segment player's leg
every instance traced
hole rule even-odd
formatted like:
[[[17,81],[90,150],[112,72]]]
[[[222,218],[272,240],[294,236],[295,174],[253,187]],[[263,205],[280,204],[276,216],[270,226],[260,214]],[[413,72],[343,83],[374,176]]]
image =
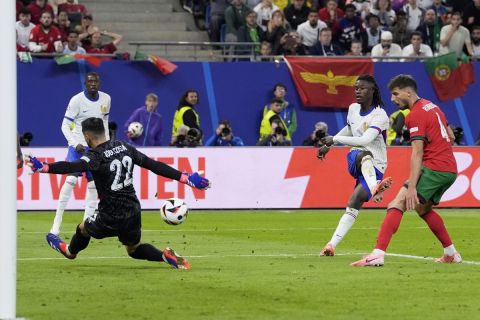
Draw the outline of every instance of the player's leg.
[[[364,202],[368,200],[368,195],[367,193],[361,184],[357,184],[352,195],[349,200],[346,209],[339,222],[336,229],[333,234],[331,240],[327,244],[322,250],[320,254],[322,256],[333,256],[336,247],[343,239],[349,231],[355,222],[361,208]]]
[[[77,174],[74,175],[68,175],[60,191],[59,199],[57,205],[57,207],[54,219],[53,224],[50,231],[51,234],[60,235],[60,229],[64,212],[70,198],[73,190],[77,183],[78,179]]]
[[[92,176],[90,172],[87,172],[86,175],[88,181],[87,186],[86,202],[83,220],[85,220],[89,217],[93,216],[97,207],[98,201],[98,196],[96,187]]]
[[[381,202],[383,198],[383,193],[391,186],[392,182],[391,176],[382,180],[383,174],[379,173],[374,167],[373,156],[371,152],[367,151],[363,151],[358,154],[356,159],[357,165],[360,168],[361,174],[365,182],[365,187],[368,188],[369,193],[373,198],[375,202]]]

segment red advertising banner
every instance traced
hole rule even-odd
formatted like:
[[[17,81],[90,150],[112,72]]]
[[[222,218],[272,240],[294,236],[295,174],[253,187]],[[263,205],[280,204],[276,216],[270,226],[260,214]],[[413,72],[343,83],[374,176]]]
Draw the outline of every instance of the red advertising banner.
[[[285,57],[291,75],[303,104],[307,107],[327,107],[346,108],[355,101],[354,86],[359,75],[366,74],[373,75],[374,69],[374,65],[371,60],[359,59],[351,59],[304,57]]]

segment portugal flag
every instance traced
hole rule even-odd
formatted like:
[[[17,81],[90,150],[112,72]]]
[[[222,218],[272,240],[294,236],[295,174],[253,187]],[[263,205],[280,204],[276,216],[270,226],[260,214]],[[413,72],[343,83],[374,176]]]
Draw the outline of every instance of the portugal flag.
[[[167,75],[173,72],[177,69],[177,65],[174,64],[167,60],[155,55],[148,55],[148,54],[137,51],[134,56],[134,60],[149,60],[163,75]]]
[[[359,75],[366,74],[373,75],[374,69],[374,63],[369,59],[350,59],[306,57],[285,57],[291,75],[304,106],[320,108],[323,107],[348,108],[351,103],[355,102],[355,97],[354,86]]]
[[[475,81],[473,66],[471,62],[465,61],[459,63],[456,53],[453,52],[448,54],[428,59],[426,62],[426,68],[435,90],[438,97],[441,101],[449,100],[463,96],[469,85]]]

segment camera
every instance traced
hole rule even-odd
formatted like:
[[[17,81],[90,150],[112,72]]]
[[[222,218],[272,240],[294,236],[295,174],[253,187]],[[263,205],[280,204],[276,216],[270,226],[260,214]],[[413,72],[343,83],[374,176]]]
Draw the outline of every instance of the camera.
[[[285,136],[287,135],[287,133],[285,129],[279,126],[277,127],[276,127],[274,132],[275,132],[276,135],[280,135]]]
[[[221,135],[225,137],[226,136],[230,135],[231,133],[231,129],[227,127],[224,127],[221,131]]]
[[[315,140],[317,140],[317,141],[325,137],[326,135],[326,133],[322,130],[316,130],[315,133]]]
[[[29,146],[31,142],[33,139],[33,134],[30,132],[25,132],[24,134],[20,135],[19,140],[20,146]]]
[[[197,140],[200,136],[200,131],[198,129],[194,128],[190,128],[187,133],[187,138],[191,139],[192,140]]]

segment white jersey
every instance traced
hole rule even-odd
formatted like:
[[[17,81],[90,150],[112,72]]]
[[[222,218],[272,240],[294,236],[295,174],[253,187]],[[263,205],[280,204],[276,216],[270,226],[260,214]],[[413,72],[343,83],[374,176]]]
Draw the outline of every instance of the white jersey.
[[[67,145],[74,147],[80,144],[87,146],[87,144],[83,136],[81,123],[86,119],[92,117],[100,118],[103,120],[106,134],[106,139],[109,140],[108,125],[109,114],[111,105],[111,97],[106,93],[99,91],[98,94],[99,96],[97,100],[91,100],[86,96],[86,92],[83,91],[72,97],[68,105],[62,124],[62,131],[69,144]]]
[[[349,106],[347,118],[347,124],[349,129],[342,135],[350,135],[354,137],[362,137],[369,127],[378,131],[378,133],[371,143],[369,143],[364,146],[355,146],[351,149],[358,149],[370,151],[372,153],[374,165],[380,172],[385,172],[387,165],[386,136],[389,128],[389,118],[386,113],[385,110],[379,107],[373,108],[368,113],[362,113],[360,104],[354,103]]]

